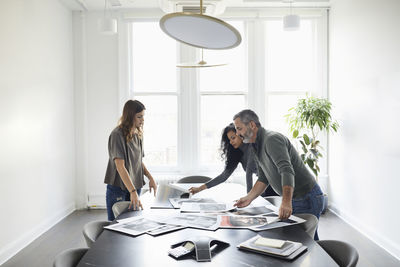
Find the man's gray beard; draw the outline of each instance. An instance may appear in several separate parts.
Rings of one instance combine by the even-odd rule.
[[[251,143],[251,139],[253,136],[253,132],[249,129],[248,129],[243,137],[243,142],[246,143]]]
[[[243,142],[244,143],[250,143],[251,138],[247,137],[244,137]]]

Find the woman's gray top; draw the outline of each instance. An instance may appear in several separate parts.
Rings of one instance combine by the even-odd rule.
[[[247,192],[249,192],[253,186],[253,181],[252,177],[253,173],[257,174],[257,165],[254,156],[253,147],[249,144],[244,143],[238,148],[244,153],[238,162],[230,166],[226,166],[223,172],[219,175],[213,179],[206,183],[207,188],[213,187],[221,183],[226,181],[237,167],[238,163],[240,162],[243,168],[246,173],[246,178]]]
[[[142,140],[135,134],[130,142],[126,142],[121,128],[117,127],[112,132],[109,137],[108,145],[109,159],[105,176],[104,183],[119,187],[124,190],[127,190],[118,172],[114,160],[117,158],[125,160],[125,167],[134,186],[138,189],[142,188],[145,183],[144,178],[144,172],[142,162],[143,153]]]

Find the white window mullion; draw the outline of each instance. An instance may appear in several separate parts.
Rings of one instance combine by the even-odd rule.
[[[202,96],[209,95],[245,95],[247,94],[243,91],[212,91],[208,92],[202,92],[201,94]]]
[[[264,62],[265,46],[264,26],[263,21],[256,19],[248,22],[248,78],[249,84],[248,99],[248,107],[253,110],[258,114],[260,121],[265,121],[265,91],[265,66]]]
[[[198,121],[198,113],[199,105],[197,89],[197,77],[195,68],[179,68],[180,80],[179,86],[180,96],[179,108],[181,112],[179,117],[180,121],[179,126],[180,137],[178,141],[179,143],[179,165],[182,173],[190,173],[196,166],[198,150],[198,134],[199,130]],[[180,44],[180,62],[195,62],[196,58],[196,52],[193,48],[183,44]]]
[[[316,40],[318,54],[316,55],[317,65],[318,72],[317,72],[319,92],[316,94],[322,97],[329,99],[328,82],[328,59],[329,61],[328,52],[328,10],[326,10],[321,17],[317,18],[315,30],[316,28],[317,42]],[[320,161],[320,168],[321,170],[320,177],[328,177],[329,173],[329,137],[327,134],[323,134],[320,139],[322,147],[327,148],[323,151],[324,157]]]
[[[326,10],[321,17],[317,18],[315,29],[317,38],[317,51],[318,51],[316,56],[317,64],[316,64],[318,72],[317,73],[317,77],[319,77],[319,81],[318,85],[321,89],[320,95],[325,98],[329,98],[328,87],[328,20],[327,16],[328,10]]]
[[[135,92],[134,95],[137,96],[158,96],[165,95],[163,96],[172,95],[176,96],[179,94],[175,92]],[[132,94],[133,96],[133,93]]]

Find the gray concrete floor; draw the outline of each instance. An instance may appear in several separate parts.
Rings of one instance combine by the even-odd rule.
[[[344,241],[354,246],[357,250],[360,256],[357,266],[364,267],[400,267],[400,261],[384,250],[341,219],[333,213],[328,211],[320,218],[318,234],[321,240],[332,239]]]
[[[88,222],[96,220],[107,220],[107,215],[106,210],[78,210],[80,211],[75,211],[38,238],[1,266],[4,267],[48,267],[52,266],[56,255],[64,250],[71,248],[87,247],[82,232],[83,226]]]

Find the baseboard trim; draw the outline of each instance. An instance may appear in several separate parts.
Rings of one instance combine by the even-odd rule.
[[[373,242],[387,252],[400,261],[400,246],[373,231],[370,230],[358,220],[349,214],[345,211],[341,210],[336,204],[331,202],[329,205],[329,210],[331,211],[347,223]]]
[[[74,211],[75,211],[75,203],[72,203],[66,207],[56,214],[50,218],[48,218],[29,231],[25,233],[20,237],[15,240],[0,250],[0,266],[7,261],[32,242],[52,227]]]

